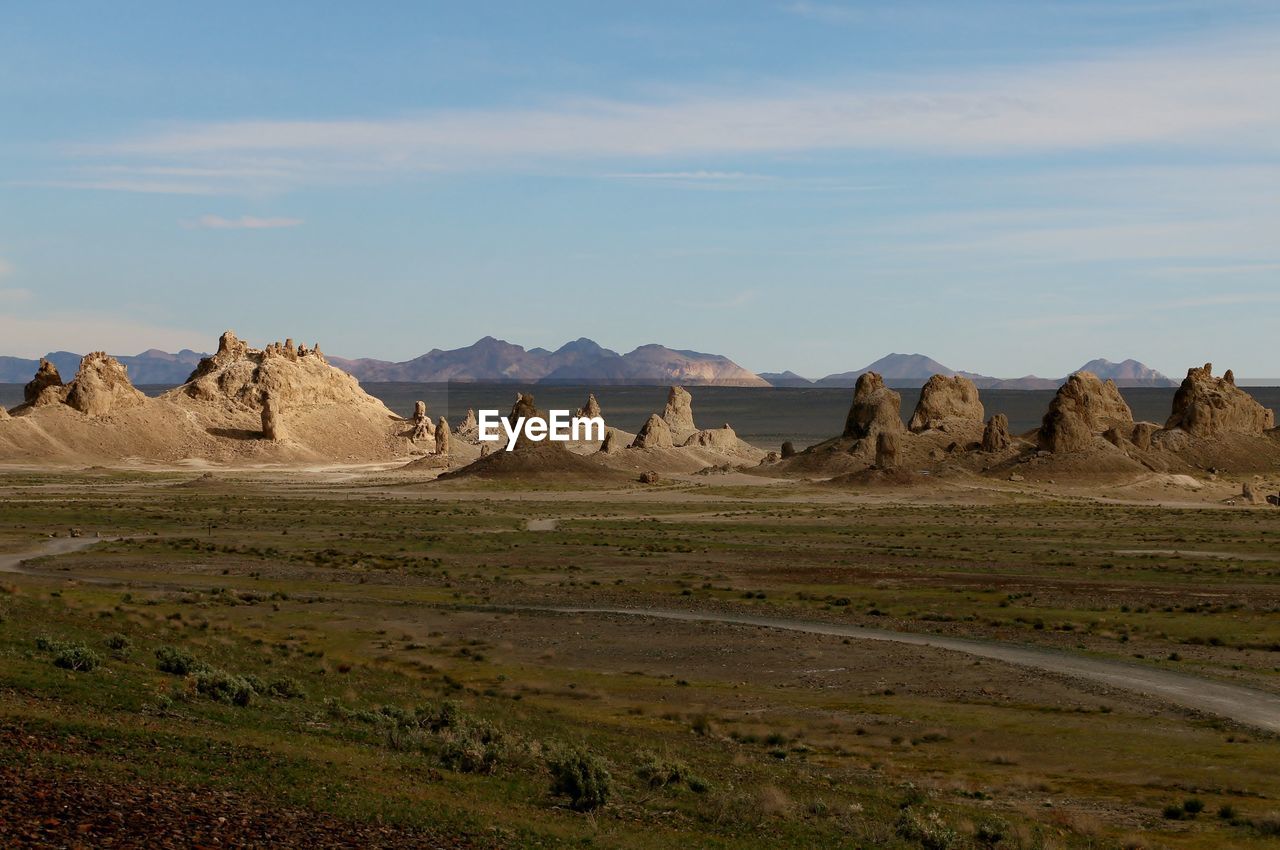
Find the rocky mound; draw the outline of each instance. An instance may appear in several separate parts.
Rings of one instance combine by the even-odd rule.
[[[495,450],[463,467],[440,474],[436,480],[443,481],[472,479],[529,482],[573,481],[578,484],[588,485],[592,484],[613,485],[629,480],[629,476],[568,450],[560,442],[522,440],[514,451]]]
[[[1212,364],[1205,364],[1202,368],[1191,368],[1174,397],[1171,415],[1165,426],[1167,430],[1180,430],[1195,437],[1212,438],[1227,434],[1258,434],[1275,427],[1275,414],[1235,385],[1233,372],[1229,369],[1220,379],[1212,375]]]
[[[673,442],[681,443],[685,440],[694,432],[698,430],[693,417],[691,396],[682,386],[672,386],[669,391],[668,399],[661,416],[671,430]]]
[[[994,453],[1001,452],[1010,447],[1012,441],[1008,428],[1008,420],[1006,414],[994,414],[986,424],[981,443],[981,450],[988,453]]]
[[[1099,435],[1114,427],[1132,428],[1134,420],[1130,409],[1112,380],[1104,382],[1090,372],[1076,372],[1059,389],[1048,409],[1039,432],[1038,441],[1041,448],[1054,453],[1078,452],[1096,449]]]
[[[632,443],[631,448],[643,449],[648,448],[670,448],[675,445],[670,426],[665,418],[657,414],[652,414],[641,429]]]
[[[104,352],[95,352],[87,355],[82,359],[77,375],[67,389],[66,404],[91,417],[105,416],[117,410],[123,410],[143,404],[147,397],[131,384],[125,366]]]
[[[318,349],[277,342],[262,350],[252,349],[229,332],[223,335],[217,353],[202,360],[187,383],[155,399],[148,399],[132,386],[122,364],[101,352],[86,356],[75,379],[65,387],[52,365],[42,366],[29,387],[34,403],[25,405],[0,428],[0,460],[81,464],[88,462],[171,463],[194,459],[226,463],[383,461],[408,452],[409,442],[396,434],[403,422],[377,400],[363,392],[352,377],[329,365]]]
[[[583,406],[577,410],[576,417],[585,417],[589,418],[602,417],[601,407],[593,393],[589,393],[587,401]]]
[[[40,406],[61,403],[64,398],[63,381],[56,367],[46,359],[41,359],[33,379],[24,386],[24,403],[31,406]]]
[[[901,395],[886,387],[881,376],[874,372],[866,372],[858,378],[852,404],[846,419],[843,436],[856,439],[868,439],[883,431],[896,433],[903,430],[901,415]]]
[[[917,433],[929,430],[945,430],[957,423],[971,428],[981,423],[985,416],[985,411],[976,386],[971,380],[960,375],[948,376],[935,374],[925,384],[908,426],[910,432]]]

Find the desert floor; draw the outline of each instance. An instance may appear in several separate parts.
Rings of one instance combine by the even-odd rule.
[[[369,467],[340,469],[4,471],[0,482],[0,844],[68,846],[1135,847],[1271,847],[1280,826],[1280,509],[1226,504],[1239,485],[1196,485],[1164,478],[1125,488],[984,485],[967,489],[862,492],[740,475],[674,477],[655,487],[576,488],[432,481]]]

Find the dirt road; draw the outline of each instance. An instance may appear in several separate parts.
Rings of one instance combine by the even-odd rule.
[[[637,609],[594,607],[527,607],[514,610],[535,610],[569,614],[608,614],[694,622],[713,622],[845,637],[861,640],[887,641],[952,651],[1074,677],[1149,696],[1177,706],[1225,718],[1259,729],[1280,734],[1280,695],[1215,680],[1138,665],[1057,651],[996,642],[810,621],[715,612],[700,612],[666,609]]]

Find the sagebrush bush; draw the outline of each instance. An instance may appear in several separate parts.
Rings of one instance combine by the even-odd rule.
[[[195,688],[197,692],[215,701],[243,707],[250,703],[254,694],[254,689],[245,678],[215,668],[204,668],[195,674]]]
[[[957,845],[959,838],[958,833],[946,824],[936,811],[921,813],[910,807],[902,810],[895,825],[897,836],[917,843],[926,850],[948,850]]]
[[[569,796],[571,808],[577,811],[590,811],[602,807],[613,793],[612,778],[603,760],[582,748],[568,747],[553,753],[546,762],[552,778],[552,793]]]
[[[97,653],[82,644],[63,644],[56,649],[53,661],[56,667],[78,672],[86,672],[94,670],[102,664],[102,658]]]
[[[270,682],[266,687],[265,694],[284,699],[307,699],[301,684],[297,679],[290,677],[281,677]]]
[[[166,645],[156,649],[155,654],[157,661],[157,669],[163,672],[181,676],[185,676],[197,671],[202,666],[190,652],[180,648]]]
[[[653,753],[640,753],[641,762],[636,771],[636,775],[652,788],[660,788],[686,781],[690,773],[688,766],[679,760],[665,758]]]
[[[108,637],[106,641],[107,648],[115,652],[120,653],[126,652],[132,648],[132,641],[126,636],[119,633],[115,633]]]

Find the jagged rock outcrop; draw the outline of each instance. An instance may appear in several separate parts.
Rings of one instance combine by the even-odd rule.
[[[852,404],[847,417],[843,436],[861,439],[869,438],[881,432],[897,433],[904,430],[900,415],[901,397],[898,393],[886,387],[881,376],[874,372],[866,372],[858,378]]]
[[[63,385],[62,379],[57,369],[51,362],[42,358],[33,379],[24,386],[24,400],[26,404],[37,406],[60,402],[62,398],[61,389]],[[51,389],[58,391],[53,393],[45,392]]]
[[[1255,489],[1252,483],[1247,481],[1242,484],[1242,489],[1241,498],[1247,504],[1254,505],[1264,503],[1264,499]]]
[[[682,446],[690,447],[694,446],[710,448],[726,451],[736,448],[739,442],[737,435],[727,422],[720,429],[704,429],[696,432],[683,442]]]
[[[1131,411],[1113,381],[1104,382],[1090,372],[1076,372],[1060,387],[1043,419],[1038,438],[1040,448],[1055,453],[1084,451],[1094,446],[1096,437],[1116,426],[1132,427],[1134,422]]]
[[[1212,375],[1212,364],[1207,363],[1202,368],[1191,368],[1174,397],[1171,415],[1165,426],[1168,430],[1178,429],[1196,437],[1209,438],[1229,433],[1258,434],[1275,426],[1274,412],[1262,405],[1247,393],[1236,386],[1233,373],[1229,369],[1220,379]]]
[[[886,470],[896,469],[898,464],[899,437],[897,431],[879,431],[876,436],[876,447],[875,464],[879,469]]]
[[[1160,430],[1158,424],[1147,422],[1139,422],[1134,425],[1130,438],[1131,442],[1139,449],[1144,451],[1152,449],[1154,435]]]
[[[93,352],[82,358],[78,373],[67,388],[66,403],[73,408],[91,417],[105,416],[115,410],[123,410],[146,402],[146,396],[131,384],[125,366],[104,352]]]
[[[271,441],[281,441],[285,439],[285,431],[282,419],[281,405],[278,399],[269,392],[264,392],[261,399],[261,425],[263,437]]]
[[[263,395],[268,392],[280,404],[291,410],[326,405],[365,405],[372,400],[351,376],[329,365],[316,344],[302,356],[295,348],[291,353],[287,344],[276,342],[261,350],[251,348],[228,330],[220,338],[218,351],[200,362],[187,383],[173,391],[199,401],[231,402],[252,410],[261,409]]]
[[[2,406],[0,406],[0,421],[6,420],[11,418],[6,409]]]
[[[922,388],[920,397],[908,426],[910,432],[919,433],[929,430],[947,430],[948,423],[981,423],[985,416],[985,411],[976,386],[970,379],[960,375],[948,377],[940,374],[931,376]]]
[[[506,419],[513,427],[521,418],[527,419],[535,417],[546,418],[544,414],[537,408],[532,394],[518,392],[516,399]],[[519,451],[542,445],[550,445],[564,450],[563,444],[549,441],[535,441],[517,436],[515,440],[514,450]]]
[[[607,428],[602,442],[599,451],[608,454],[618,453],[624,450],[625,446],[618,430],[614,428]]]
[[[455,433],[461,439],[469,441],[475,441],[478,437],[479,430],[477,417],[474,409],[469,408],[465,416],[463,421]]]
[[[670,448],[674,446],[671,428],[665,418],[656,414],[652,414],[635,438],[632,444],[632,448]]]
[[[780,448],[780,459],[787,459],[796,455],[796,450],[793,443],[790,441],[785,441]]]
[[[1008,420],[1005,414],[1000,413],[992,416],[987,422],[985,426],[981,443],[981,450],[990,453],[1001,452],[1009,448],[1012,442],[1008,427]]]
[[[413,419],[414,428],[410,438],[414,443],[435,439],[435,429],[427,412],[426,402],[418,399],[415,403]]]
[[[596,398],[593,393],[589,393],[586,403],[576,411],[576,417],[584,417],[593,418],[602,416],[601,408]]]
[[[434,433],[435,445],[435,454],[443,456],[449,455],[451,447],[450,445],[451,439],[450,427],[444,416],[440,417]]]
[[[672,386],[669,391],[667,402],[661,416],[676,439],[683,442],[691,433],[698,430],[693,417],[691,395],[681,386]]]

